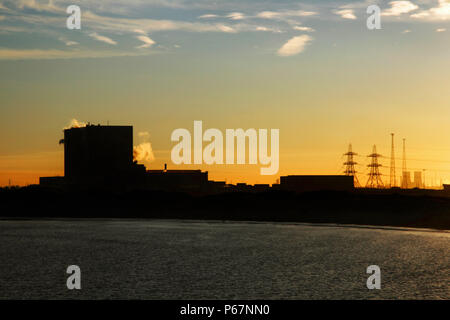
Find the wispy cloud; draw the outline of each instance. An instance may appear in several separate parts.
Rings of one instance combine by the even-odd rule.
[[[255,29],[255,31],[257,31],[270,32],[275,33],[282,33],[283,31],[278,28],[262,26],[256,26]]]
[[[112,57],[133,56],[137,56],[148,55],[147,54],[135,52],[108,51],[90,50],[70,50],[70,51],[51,49],[47,50],[33,49],[0,49],[0,60],[38,60],[61,59],[84,58],[97,58]]]
[[[144,30],[140,29],[134,29],[133,31],[137,33],[146,35],[146,32]]]
[[[112,39],[105,36],[100,35],[95,32],[94,33],[90,33],[89,36],[98,41],[113,45],[117,45],[117,42],[113,40]]]
[[[312,37],[308,35],[300,35],[302,36],[297,36],[290,39],[277,51],[278,55],[283,57],[292,56],[300,53],[303,52],[307,44],[312,41]]]
[[[446,20],[450,19],[450,1],[448,0],[439,0],[438,5],[437,7],[433,7],[427,10],[423,10],[411,15],[412,18],[419,19],[434,21],[437,21]]]
[[[265,11],[259,12],[256,16],[256,17],[266,19],[280,19],[288,17],[304,17],[317,15],[318,13],[313,11],[295,10],[285,10],[283,11]]]
[[[295,20],[295,18],[304,17],[308,17],[318,15],[318,13],[314,11],[296,10],[282,10],[278,11],[262,11],[250,14],[245,14],[241,12],[232,12],[228,14],[223,15],[215,14],[205,14],[198,17],[200,19],[220,19],[241,20],[245,20],[248,22],[252,20],[256,20],[260,19],[281,21],[285,22],[289,24],[299,24],[299,21]]]
[[[147,36],[143,35],[142,35],[135,37],[144,43],[142,45],[137,47],[138,48],[148,48],[154,44],[156,43],[152,40],[152,39]]]
[[[342,9],[335,11],[335,13],[340,16],[344,19],[348,19],[353,20],[357,19],[357,18],[355,14],[353,9]]]
[[[145,33],[149,33],[159,31],[177,31],[200,32],[229,32],[227,28],[222,28],[222,25],[207,23],[168,20],[148,19],[137,19],[110,17],[100,16],[92,12],[87,12],[83,14],[85,23],[85,24],[89,23],[89,25],[97,30],[103,30],[109,32],[121,33],[126,32],[133,32],[137,29],[144,31]]]
[[[242,13],[238,12],[234,12],[229,14],[228,13],[227,18],[229,18],[233,20],[241,20],[245,18],[245,15]]]
[[[200,19],[210,19],[219,17],[218,15],[214,14],[205,14],[198,17]]]
[[[79,43],[75,41],[67,40],[67,39],[63,37],[59,37],[58,40],[62,42],[67,46],[69,46],[78,45]]]
[[[446,28],[440,28],[436,29],[436,32],[445,32],[446,30]]]
[[[217,28],[221,31],[227,33],[234,33],[238,31],[232,27],[225,25],[217,25]]]
[[[293,30],[301,31],[310,32],[314,32],[315,30],[313,28],[304,26],[293,26],[293,28],[292,26]]]
[[[412,11],[417,10],[419,7],[415,4],[410,1],[391,1],[389,4],[392,6],[381,13],[384,16],[399,16],[403,14],[408,13]]]
[[[45,12],[60,13],[64,12],[65,14],[65,9],[56,5],[55,6],[55,1],[51,0],[49,0],[46,2],[41,1],[37,0],[15,0],[14,3],[15,6],[20,9],[30,9],[35,10],[41,12]]]

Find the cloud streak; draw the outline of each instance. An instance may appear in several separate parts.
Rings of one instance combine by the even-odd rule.
[[[95,32],[94,33],[90,33],[89,36],[98,41],[106,43],[112,45],[117,45],[117,42],[113,40],[112,39],[105,36],[100,35]]]
[[[238,12],[235,12],[228,14],[227,17],[228,18],[232,20],[240,20],[245,19],[245,15],[242,13]]]
[[[419,7],[415,4],[410,1],[391,1],[389,4],[392,6],[381,13],[384,16],[399,16],[403,14],[408,13],[412,11],[417,10]]]
[[[259,12],[256,16],[256,17],[264,19],[271,19],[280,20],[284,18],[291,17],[307,17],[317,15],[318,13],[313,11],[295,10],[285,10],[283,11],[267,11]]]
[[[97,58],[114,57],[135,56],[139,56],[148,55],[148,53],[136,52],[109,51],[89,50],[70,50],[70,51],[51,49],[46,50],[36,49],[0,49],[0,60],[44,60],[61,59],[84,58]]]
[[[144,43],[142,45],[137,47],[138,48],[148,48],[154,44],[156,43],[153,40],[147,36],[143,35],[138,36],[136,38],[142,42]]]
[[[209,19],[218,18],[219,16],[215,14],[205,14],[198,17],[200,19]]]
[[[334,12],[338,15],[342,17],[340,18],[354,20],[358,18],[356,16],[353,9],[341,9]]]
[[[447,20],[450,19],[450,1],[448,0],[439,0],[438,5],[437,7],[433,7],[427,10],[423,10],[411,15],[412,18],[420,20],[437,21]]]
[[[313,40],[312,36],[306,35],[300,35],[302,36],[297,36],[290,39],[278,50],[277,54],[282,57],[286,57],[296,55],[304,51],[305,48],[307,44]]]
[[[302,31],[309,32],[313,32],[316,31],[312,28],[304,26],[293,26],[293,30]]]

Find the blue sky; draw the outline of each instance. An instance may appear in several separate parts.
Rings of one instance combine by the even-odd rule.
[[[0,59],[31,59],[116,56],[127,55],[143,55],[179,52],[185,50],[192,52],[201,52],[209,49],[211,39],[225,34],[234,40],[234,50],[239,49],[239,44],[245,45],[248,39],[261,39],[253,45],[254,49],[261,53],[289,56],[302,52],[309,46],[314,44],[316,37],[320,37],[320,33],[335,28],[337,23],[358,30],[365,28],[366,8],[371,4],[378,4],[383,11],[382,22],[384,29],[389,28],[396,32],[411,33],[422,25],[432,31],[445,32],[450,16],[450,3],[445,0],[389,1],[372,0],[360,1],[266,1],[246,0],[242,1],[182,0],[108,0],[98,1],[0,0]],[[73,3],[80,6],[82,14],[82,30],[66,30],[65,21],[67,17],[66,8]],[[282,49],[287,42],[300,34],[304,37],[292,40],[291,45]],[[198,41],[203,41],[207,44],[203,47],[191,39],[195,36]]]

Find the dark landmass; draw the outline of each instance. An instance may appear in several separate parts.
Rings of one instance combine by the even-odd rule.
[[[321,223],[331,223],[424,228],[450,230],[450,197],[421,196],[396,193],[391,194],[360,192],[319,191],[315,192],[295,193],[283,191],[272,191],[257,193],[234,192],[211,195],[191,195],[186,193],[145,191],[138,190],[118,193],[103,191],[69,191],[31,186],[22,188],[0,188],[0,217],[9,218],[131,218],[176,219],[249,221]]]

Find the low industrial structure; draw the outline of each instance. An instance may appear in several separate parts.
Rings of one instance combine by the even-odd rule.
[[[353,176],[341,175],[291,175],[287,176],[282,176],[280,179],[280,190],[299,192],[320,191],[350,191],[354,189],[354,181]]]

